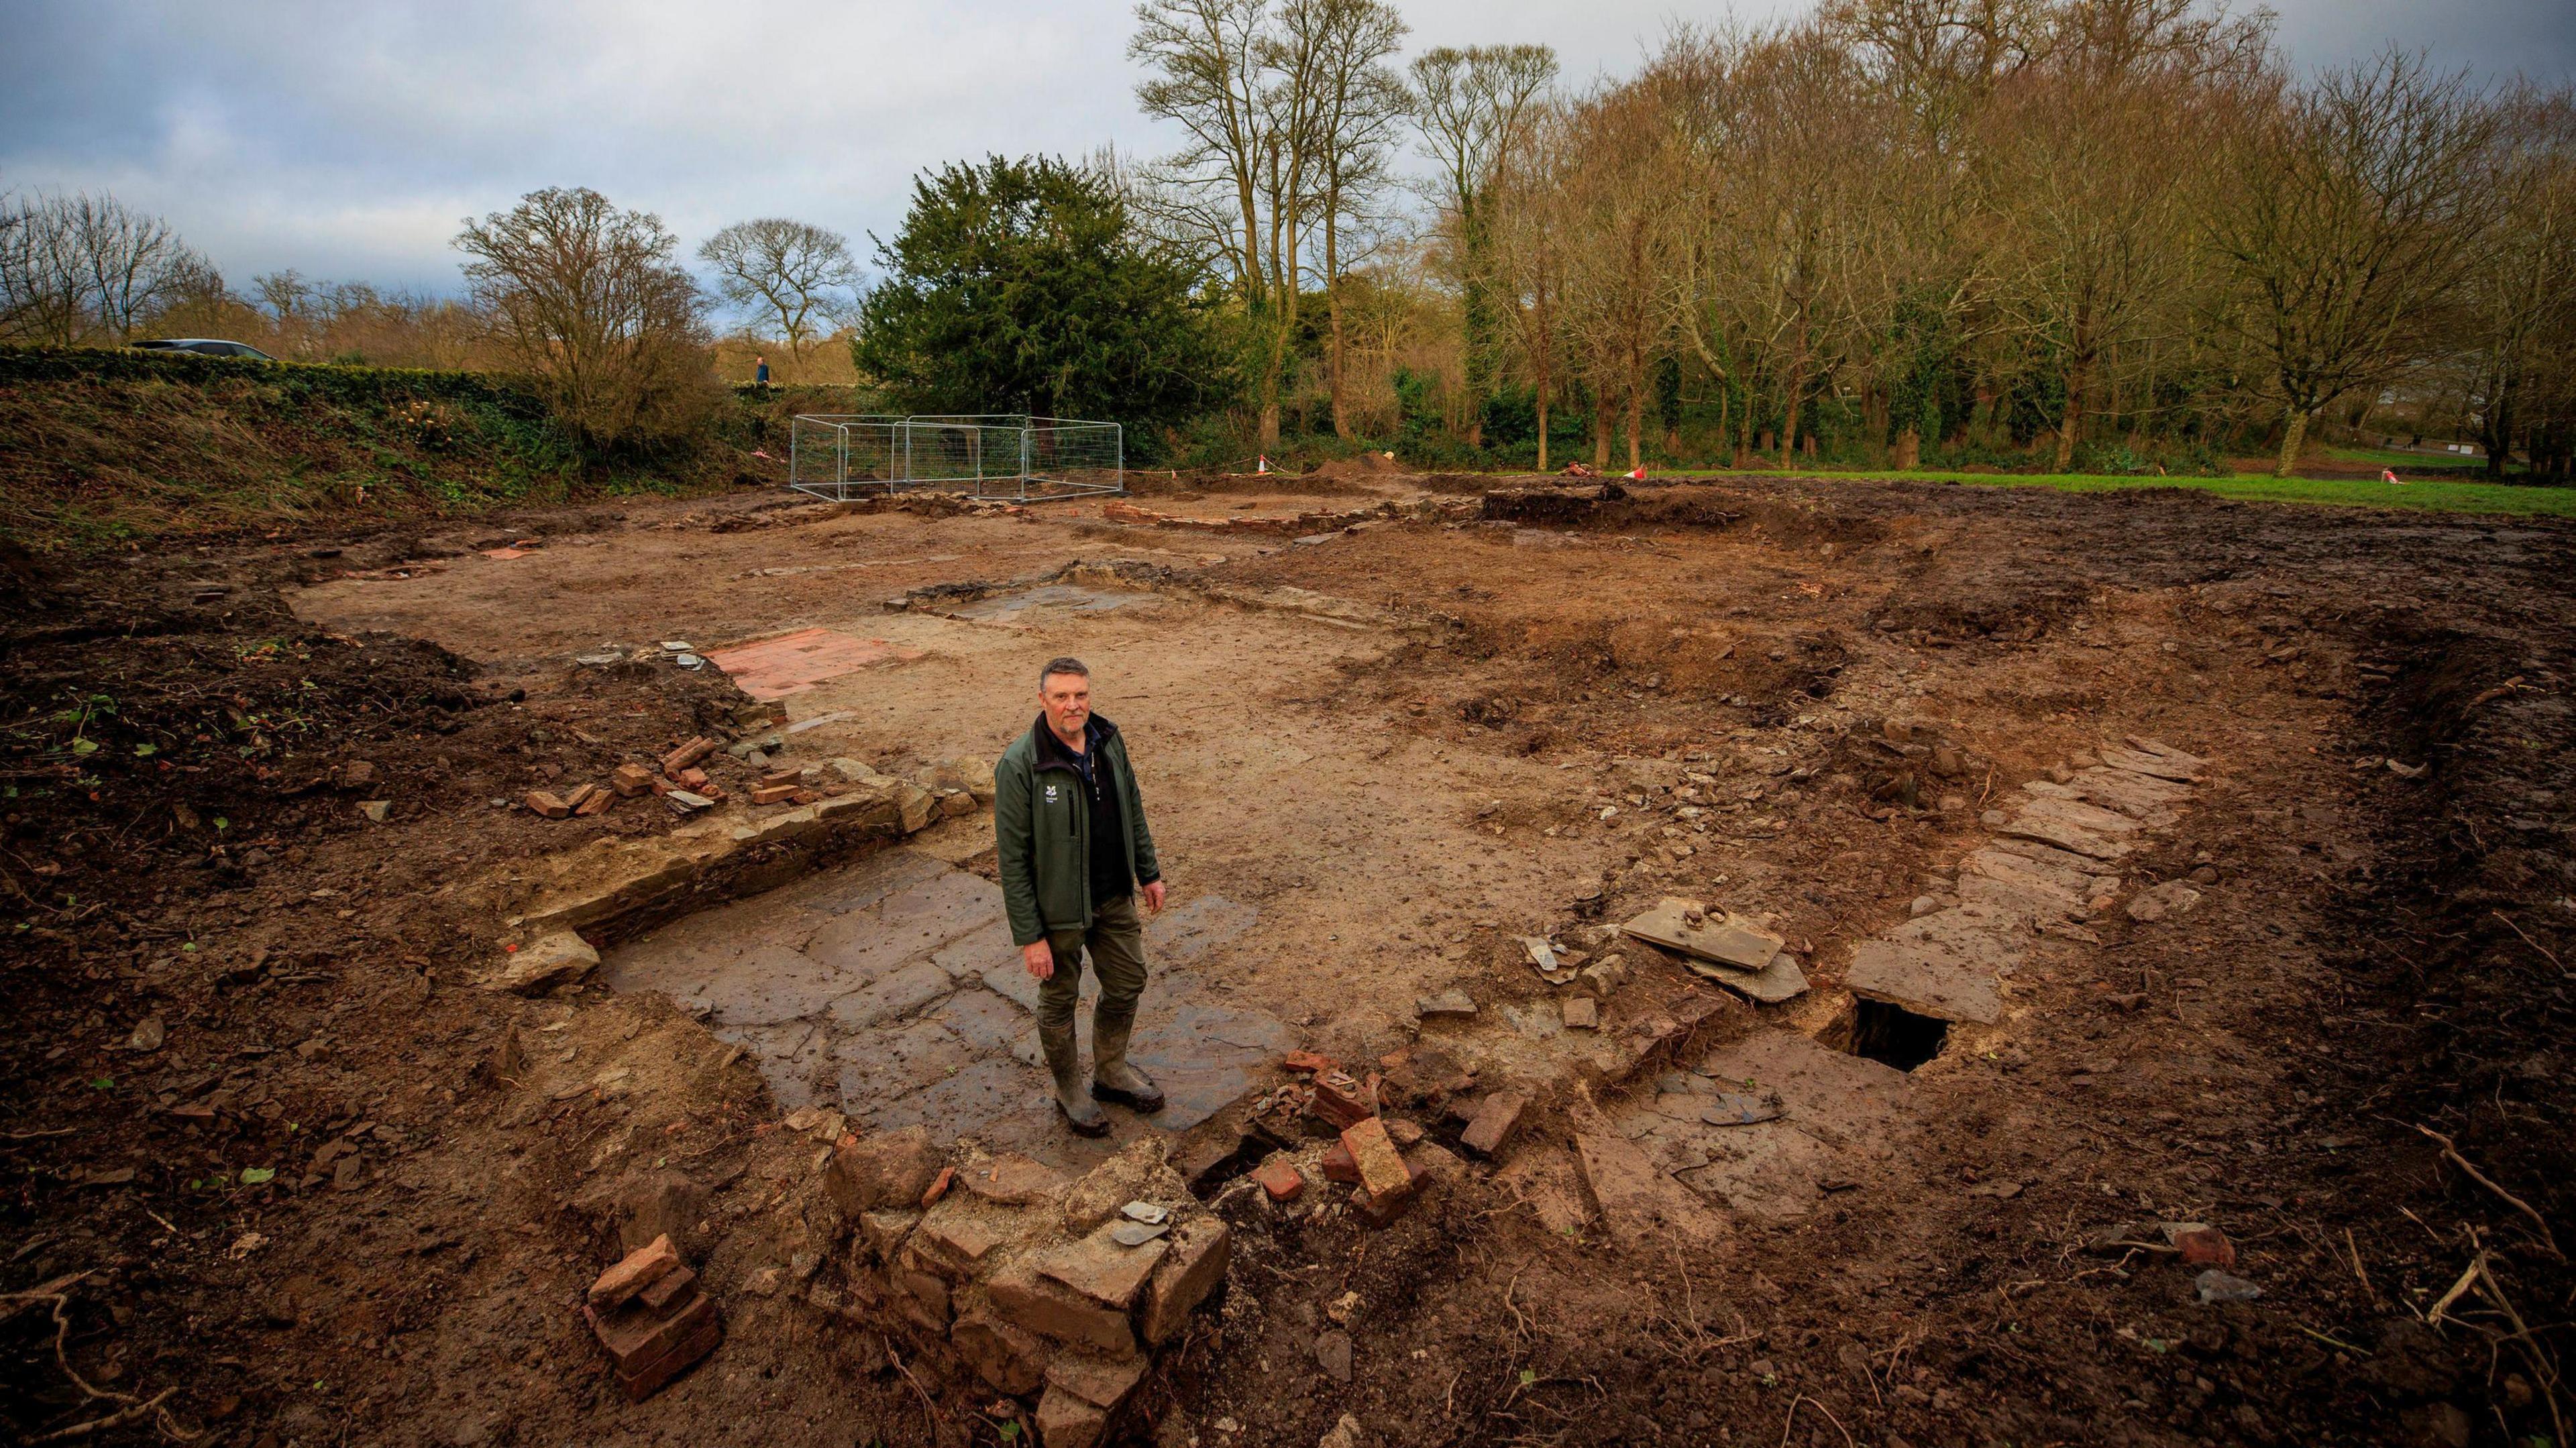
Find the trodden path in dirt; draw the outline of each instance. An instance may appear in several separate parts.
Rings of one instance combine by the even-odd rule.
[[[702,1435],[755,1414],[779,1441],[995,1440],[967,1397],[931,1405],[878,1349],[773,1289],[810,1225],[783,1215],[811,1150],[760,1123],[793,1102],[721,1046],[824,1015],[860,1071],[803,1069],[809,1087],[904,1094],[988,1069],[981,1120],[1034,1104],[981,957],[898,952],[777,1020],[689,1019],[688,957],[764,926],[704,913],[611,956],[607,980],[656,990],[528,1005],[458,990],[499,929],[456,904],[541,850],[662,827],[633,809],[541,827],[481,799],[662,747],[712,717],[669,701],[722,683],[674,668],[576,664],[606,643],[724,645],[816,626],[897,646],[888,660],[787,696],[786,763],[853,757],[894,774],[997,749],[1027,723],[1035,664],[1078,653],[1133,747],[1179,906],[1231,907],[1175,984],[1353,1063],[1411,1047],[1537,1099],[1496,1159],[1382,1231],[1339,1211],[1220,1198],[1238,1233],[1232,1295],[1133,1417],[1158,1442],[1312,1443],[1350,1414],[1362,1442],[2499,1441],[2551,1428],[2566,1276],[2532,1221],[2442,1159],[2421,1123],[2565,1232],[2564,940],[2568,529],[2215,504],[2211,501],[1789,484],[1510,497],[1308,539],[1109,524],[1085,508],[1022,518],[716,507],[520,522],[546,546],[504,561],[470,551],[482,536],[362,540],[324,568],[261,549],[158,565],[285,591],[295,614],[242,619],[241,635],[379,631],[436,642],[523,695],[512,727],[420,738],[460,780],[373,834],[321,837],[259,878],[340,894],[384,864],[407,881],[277,942],[322,953],[335,924],[412,945],[333,955],[337,1004],[266,983],[247,1001],[158,969],[178,937],[228,963],[253,924],[174,874],[134,939],[132,1005],[92,1004],[79,971],[16,982],[67,1049],[8,1048],[44,1128],[73,1127],[25,1203],[31,1271],[109,1260],[140,1315],[89,1331],[77,1350],[149,1386],[195,1355],[183,1321],[256,1336],[186,1409],[221,1438],[462,1442]],[[173,1021],[169,1095],[252,1044],[240,1085],[365,1146],[369,1174],[268,1199],[181,1189],[210,1144],[156,1118],[150,1220],[83,1186],[115,1116],[73,1078],[118,1060],[145,1007]],[[559,1308],[644,1178],[689,1236],[730,1319],[722,1355],[643,1406],[612,1406]],[[1602,932],[1670,895],[1735,910],[1787,940],[1813,987],[1784,1005],[1725,1004],[1669,955]],[[1967,986],[1874,981],[1865,948],[2000,908]],[[1597,1032],[1564,1027],[1565,997],[1528,966],[1519,936],[1629,966]],[[2098,771],[2135,736],[2199,759],[2188,787],[2124,813]],[[2212,1223],[2256,1301],[2206,1304],[2156,1223]],[[977,899],[972,817],[941,826],[917,870]],[[1618,1048],[1696,989],[1710,1014],[1659,1063]],[[472,1070],[505,1020],[546,1074],[538,1095]],[[2031,847],[2038,818],[2120,845],[2097,873]],[[889,1082],[868,1052],[899,1036],[935,1081]],[[1777,1120],[1719,1127],[1705,1101],[1776,1096]],[[2482,1247],[2493,1287],[2425,1319]],[[830,1005],[899,976],[923,991],[832,1016]],[[1417,1021],[1421,998],[1453,990],[1477,1013]],[[282,1119],[251,1115],[237,1141],[277,1141]]]

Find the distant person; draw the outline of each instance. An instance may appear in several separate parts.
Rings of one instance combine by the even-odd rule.
[[[2381,480],[2384,484],[2403,485],[2403,481],[2390,467],[2384,467]]]
[[[1138,901],[1159,914],[1167,892],[1123,739],[1115,725],[1091,712],[1089,670],[1079,659],[1060,657],[1047,662],[1037,679],[1041,712],[1027,731],[1004,751],[995,767],[995,816],[998,872],[1012,937],[1038,986],[1037,1030],[1058,1109],[1073,1132],[1098,1137],[1111,1127],[1093,1098],[1119,1101],[1147,1114],[1163,1109],[1165,1094],[1126,1058],[1136,1009],[1149,977]],[[1092,1015],[1094,1067],[1087,1090],[1079,1069],[1075,1015],[1084,955],[1101,987]]]
[[[770,369],[764,355],[755,355],[755,385],[764,389],[768,388],[771,382]]]

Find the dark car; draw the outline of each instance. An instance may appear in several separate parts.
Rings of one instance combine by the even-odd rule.
[[[256,360],[275,360],[267,354],[246,344],[218,339],[183,339],[140,340],[132,345],[139,349],[166,352],[184,352],[210,356],[244,358]]]

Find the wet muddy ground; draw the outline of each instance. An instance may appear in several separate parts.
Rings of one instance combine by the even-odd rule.
[[[136,556],[52,579],[11,636],[11,1033],[12,1291],[71,1275],[59,1357],[49,1306],[9,1318],[7,1418],[30,1437],[173,1394],[106,1435],[247,1443],[678,1440],[757,1421],[774,1442],[1001,1441],[971,1395],[927,1395],[867,1334],[820,1322],[778,1279],[815,1250],[792,1206],[815,1146],[778,1118],[820,1104],[867,1131],[916,1122],[1078,1166],[1089,1152],[1048,1121],[977,817],[613,943],[594,985],[537,1003],[475,991],[531,860],[672,827],[654,799],[545,822],[511,804],[720,725],[741,696],[652,646],[714,649],[816,627],[887,647],[790,695],[776,765],[852,758],[893,774],[995,752],[1028,722],[1036,663],[1077,653],[1131,744],[1173,887],[1138,1048],[1177,1096],[1168,1130],[1270,1080],[1289,1045],[1421,1075],[1432,1056],[1538,1100],[1508,1147],[1391,1227],[1232,1197],[1240,1244],[1229,1298],[1136,1415],[1135,1435],[1168,1444],[1313,1443],[1349,1415],[1359,1442],[2563,1442],[2569,1083],[2568,529],[2229,504],[2203,498],[1800,483],[1456,498],[1442,484],[1374,479],[1325,497],[1193,488],[1140,501],[1198,524],[1395,504],[1394,515],[1318,534],[1111,523],[1088,503],[1020,517],[776,507],[769,498]],[[636,1220],[673,1224],[729,1313],[719,1356],[647,1404],[617,1402],[565,1301]],[[1757,1006],[1604,929],[1671,896],[1729,910],[1785,942],[1812,988]],[[2189,788],[2123,813],[2095,774],[2140,739],[2203,761]],[[1630,972],[1582,1029],[1520,940]],[[2215,1225],[2254,1300],[2209,1302],[2160,1222]],[[2053,819],[2122,848],[2071,864],[2030,830]],[[1685,1037],[1639,1056],[1690,990],[1711,1003]],[[717,755],[711,771],[742,803],[754,767]],[[545,545],[495,560],[486,531]]]

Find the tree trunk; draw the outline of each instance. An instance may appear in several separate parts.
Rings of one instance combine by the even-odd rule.
[[[1630,471],[1642,467],[1641,437],[1644,409],[1645,366],[1642,349],[1631,346],[1628,373],[1627,436]]]
[[[2070,368],[2067,379],[2067,395],[2058,433],[2053,471],[2062,474],[2068,471],[2079,433],[2086,389],[2089,381],[2089,360],[2079,356]]]
[[[1258,435],[1259,445],[1265,453],[1278,447],[1280,435],[1281,409],[1276,394],[1274,378],[1270,387],[1270,394],[1263,399],[1259,414]]]
[[[1346,353],[1338,263],[1337,228],[1338,199],[1328,197],[1324,241],[1329,334],[1327,367],[1332,425],[1337,438],[1349,439],[1353,433],[1347,418],[1345,383]]]
[[[1543,474],[1549,470],[1548,446],[1549,412],[1548,388],[1543,372],[1538,379],[1536,400],[1537,446],[1536,468]]]
[[[2285,430],[2280,453],[2274,476],[2280,478],[2290,478],[2305,436],[2311,410],[2292,403],[2285,419]]]
[[[1898,470],[1912,470],[1918,467],[1920,462],[1920,432],[1916,426],[1908,426],[1899,432],[1896,442],[1894,465]]]
[[[1606,470],[1610,464],[1611,430],[1610,411],[1605,397],[1599,396],[1597,390],[1591,408],[1594,428],[1594,465],[1597,470]]]

